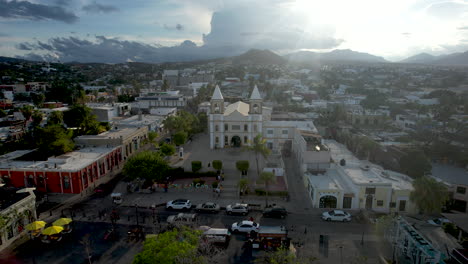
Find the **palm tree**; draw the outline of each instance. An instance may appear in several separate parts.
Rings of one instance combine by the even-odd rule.
[[[272,183],[276,183],[276,176],[271,172],[262,172],[260,175],[258,182],[261,183],[263,183],[265,185],[266,195],[266,206],[268,206],[268,201],[269,185]]]
[[[442,183],[437,181],[433,178],[426,176],[422,176],[413,181],[413,186],[414,190],[410,193],[410,200],[415,203],[418,208],[420,212],[428,214],[435,213],[440,213],[442,207],[449,198],[447,187]]]
[[[271,151],[266,145],[266,141],[262,136],[261,134],[258,134],[250,144],[249,146],[246,146],[246,149],[255,152],[256,159],[257,177],[258,178],[260,178],[259,163],[259,155],[261,155],[265,158],[269,155]]]

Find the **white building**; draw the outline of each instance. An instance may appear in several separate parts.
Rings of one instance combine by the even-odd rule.
[[[412,184],[412,180],[407,176],[393,171],[385,170],[379,166],[366,161],[357,159],[346,147],[332,140],[329,140],[324,143],[330,150],[331,157],[334,162],[324,174],[314,175],[309,173],[305,173],[304,182],[307,187],[314,208],[362,209],[372,210],[382,212],[393,212],[406,213],[415,211],[415,205],[409,201],[410,194],[413,189]]]
[[[33,192],[33,189],[27,188],[19,190],[12,188],[7,188],[0,185],[0,218],[1,222],[0,231],[0,252],[20,237],[27,235],[27,232],[25,226],[37,219],[36,212],[36,197]]]

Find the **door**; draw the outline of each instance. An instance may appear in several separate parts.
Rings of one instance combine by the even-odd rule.
[[[400,200],[399,205],[399,211],[405,211],[406,207],[406,200]]]
[[[372,195],[368,195],[366,198],[366,203],[365,208],[369,210],[372,209],[373,201],[373,197]]]

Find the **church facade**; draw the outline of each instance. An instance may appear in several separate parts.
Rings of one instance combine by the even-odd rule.
[[[263,122],[267,117],[264,116],[263,101],[257,87],[255,86],[248,103],[240,101],[230,104],[226,104],[223,97],[219,86],[216,86],[210,104],[209,124],[210,138],[210,148],[213,149],[217,148],[236,147],[247,145],[251,142],[256,135],[263,134]]]

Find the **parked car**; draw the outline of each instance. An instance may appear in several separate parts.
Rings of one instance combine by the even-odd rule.
[[[227,215],[228,214],[236,214],[247,215],[249,211],[249,209],[248,204],[235,203],[237,204],[229,205],[226,208]]]
[[[109,188],[108,188],[107,184],[101,184],[97,186],[94,190],[95,193],[97,194],[101,194],[101,195],[106,193],[107,192]]]
[[[244,220],[245,221],[237,222],[233,223],[231,227],[231,231],[234,232],[241,232],[245,233],[258,232],[260,226],[259,224],[252,221]]]
[[[435,218],[437,219],[433,219],[427,220],[428,223],[435,226],[441,226],[445,224],[446,223],[451,223],[451,221],[445,218]]]
[[[340,221],[344,222],[347,221],[351,221],[351,215],[348,213],[341,210],[330,210],[332,211],[324,212],[322,215],[322,219],[328,221]]]
[[[171,210],[190,210],[192,206],[190,200],[184,199],[178,199],[174,200],[167,202],[166,207],[166,209]]]
[[[191,226],[195,221],[196,223],[197,215],[198,214],[184,213],[180,213],[176,215],[170,215],[167,219],[168,224],[175,226],[182,225],[186,225]]]
[[[284,207],[276,206],[274,207],[270,207],[266,208],[263,212],[263,216],[266,217],[283,218],[284,218],[287,216],[287,212],[285,208]]]
[[[197,205],[195,210],[198,212],[206,212],[215,213],[220,211],[220,207],[218,204],[211,202],[204,202],[206,203],[199,204]]]

